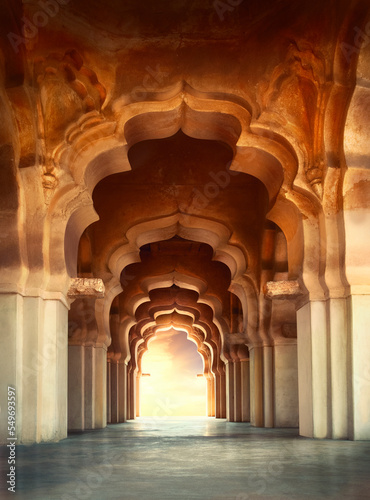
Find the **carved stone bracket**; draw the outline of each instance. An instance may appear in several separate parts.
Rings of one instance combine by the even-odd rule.
[[[304,167],[306,178],[312,189],[318,197],[322,198],[322,183],[325,169],[323,147],[323,136],[325,112],[328,94],[331,84],[327,74],[328,70],[323,54],[319,52],[308,42],[292,40],[287,49],[285,60],[275,67],[272,73],[259,83],[257,99],[262,110],[266,110],[270,104],[279,99],[284,89],[295,83],[298,92],[300,87],[301,95],[307,109],[313,108],[311,114],[307,114],[307,120],[311,120],[311,126],[313,131],[311,139],[312,143],[309,149],[309,158],[307,163]],[[306,82],[303,89],[302,82]]]
[[[267,282],[264,288],[264,294],[266,298],[271,299],[293,299],[303,294],[298,281],[294,280],[288,281],[273,281]]]
[[[93,117],[93,125],[104,120],[100,115],[102,106],[106,96],[106,91],[94,71],[84,65],[83,59],[77,51],[72,49],[63,54],[53,53],[45,57],[40,57],[34,60],[34,84],[38,91],[38,102],[37,106],[39,145],[39,161],[43,168],[43,175],[42,180],[46,205],[49,204],[58,184],[59,159],[58,155],[65,144],[65,132],[77,122],[81,122],[81,118],[88,115],[89,119],[85,126],[92,126],[91,114]]]
[[[94,278],[72,278],[68,292],[68,297],[71,299],[91,297],[100,298],[104,298],[105,287],[102,279]]]

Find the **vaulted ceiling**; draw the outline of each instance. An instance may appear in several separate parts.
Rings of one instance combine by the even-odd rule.
[[[302,220],[318,218],[328,165],[341,165],[343,120],[354,85],[354,64],[346,59],[341,43],[353,40],[352,25],[365,7],[361,1],[222,0],[210,1],[111,1],[106,5],[98,0],[54,0],[44,7],[37,0],[6,2],[1,26],[7,37],[2,47],[7,90],[18,135],[16,156],[23,171],[39,163],[46,206],[57,213],[66,226],[65,255],[50,254],[50,267],[56,276],[65,263],[69,275],[103,278],[108,288],[108,313],[119,314],[119,328],[112,328],[111,356],[144,343],[159,328],[175,324],[199,340],[199,349],[211,349],[220,356],[225,335],[244,331],[247,344],[257,331],[259,300],[266,282],[275,279],[301,279],[303,257]],[[51,243],[61,237],[52,216],[48,220]],[[288,324],[292,315],[290,305],[284,312]],[[225,356],[231,353],[223,346]]]

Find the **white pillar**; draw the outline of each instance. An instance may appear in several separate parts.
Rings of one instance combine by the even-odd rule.
[[[250,365],[249,359],[241,360],[241,382],[242,404],[242,422],[250,422],[250,368],[249,363]]]
[[[332,424],[332,438],[337,439],[348,439],[349,435],[349,415],[348,411],[349,399],[349,381],[348,376],[349,366],[348,359],[349,361],[348,351],[349,347],[348,330],[348,299],[343,299],[339,298],[328,301],[330,309],[330,365]]]
[[[212,416],[212,382],[210,377],[208,374],[208,376],[206,379],[206,396],[207,400],[206,411],[208,417]]]
[[[114,360],[111,360],[111,423],[118,423],[119,419],[119,399],[118,395],[119,387],[119,377],[118,362]]]
[[[102,428],[106,427],[107,423],[107,351],[105,346],[100,347],[95,347],[95,428]]]
[[[308,437],[323,438],[331,438],[328,422],[331,411],[329,406],[328,355],[328,332],[326,302],[318,300],[306,303],[297,312],[298,356],[299,410],[299,423],[300,435]]]
[[[351,399],[350,424],[350,438],[357,440],[370,440],[370,338],[369,334],[370,316],[370,295],[352,295],[350,299],[351,311],[351,355],[350,370],[351,378],[350,389]]]
[[[119,370],[119,392],[118,396],[119,404],[119,422],[127,422],[127,367],[126,362],[120,361],[118,366]]]
[[[299,420],[300,434],[307,437],[345,439],[370,439],[370,379],[369,372],[370,346],[368,330],[370,319],[370,302],[369,295],[351,295],[348,299],[340,298],[332,298],[325,301],[312,301],[304,305],[297,313],[298,341],[299,399]]]
[[[136,370],[134,370],[130,369],[128,375],[128,383],[129,389],[128,393],[129,399],[128,419],[135,419],[136,417]]]
[[[95,429],[95,360],[95,347],[91,345],[89,346],[85,346],[84,351],[84,419],[85,429]]]
[[[234,367],[232,362],[228,361],[226,364],[226,417],[228,421],[233,422],[235,417],[235,412],[234,401],[235,397],[234,392]]]
[[[251,396],[250,403],[250,420],[252,425],[258,427],[263,427],[264,423],[263,406],[263,347],[250,347],[250,392]]]
[[[0,323],[2,327],[2,333],[0,337],[0,370],[2,383],[0,389],[0,406],[7,409],[7,389],[9,385],[16,389],[16,435],[18,444],[28,444],[38,442],[57,441],[67,436],[67,393],[68,375],[67,334],[68,310],[67,305],[63,298],[57,299],[46,299],[39,297],[24,297],[16,293],[0,293]],[[8,433],[6,419],[1,419],[0,428],[1,442],[5,444]]]
[[[68,345],[68,430],[84,430],[89,429],[102,428],[102,418],[101,397],[105,398],[105,405],[110,399],[110,391],[105,390],[101,396],[101,385],[104,380],[99,380],[99,372],[101,375],[101,348],[97,348],[93,346],[73,345]],[[108,362],[106,370],[110,370],[110,366]],[[110,372],[106,376],[110,377]]]
[[[140,389],[141,375],[140,377],[137,373],[136,376],[136,404],[135,417],[139,417],[140,415]]]
[[[298,396],[298,372],[297,349],[297,344],[292,342],[288,344],[278,344],[274,346],[274,426],[279,428],[288,427],[298,427],[299,423]]]
[[[211,415],[209,416],[215,417],[216,415],[216,403],[215,384],[215,377],[212,373],[211,380],[211,390],[212,398]]]
[[[107,423],[111,423],[111,360],[107,358],[107,382],[106,397],[107,417]]]
[[[237,360],[233,362],[234,366],[234,422],[242,422],[242,396],[241,373],[241,362]]]
[[[126,400],[127,416],[127,420],[130,420],[131,418],[131,389],[132,391],[131,384],[131,369],[129,365],[127,368],[127,374],[126,393]]]
[[[216,376],[215,384],[216,400],[217,401],[216,406],[216,418],[226,418],[226,379],[225,370],[222,368]]]
[[[274,402],[273,379],[273,347],[269,346],[263,346],[263,398],[264,402],[263,406],[264,412],[264,427],[270,428],[274,427]]]
[[[68,346],[68,430],[82,430],[85,428],[84,413],[84,408],[85,404],[84,397],[85,392],[84,387],[84,351],[84,347],[79,345]]]
[[[221,386],[220,388],[221,379],[220,374],[216,371],[215,378],[215,417],[220,419],[221,415]]]

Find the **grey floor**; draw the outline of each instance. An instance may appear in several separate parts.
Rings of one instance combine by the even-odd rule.
[[[125,424],[111,425],[105,429],[71,435],[59,443],[17,447],[16,469],[17,479],[15,495],[4,490],[8,466],[6,462],[7,450],[1,447],[1,487],[0,498],[18,498],[34,500],[106,500],[113,499],[136,500],[193,500],[315,499],[370,499],[370,442],[311,440],[299,437],[296,429],[257,429],[248,424],[232,423],[221,420],[194,417],[188,418],[139,419]]]

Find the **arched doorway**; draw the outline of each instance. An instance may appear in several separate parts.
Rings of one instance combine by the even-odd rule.
[[[186,332],[171,329],[158,333],[156,338],[149,342],[148,351],[144,353],[141,363],[142,373],[140,383],[140,416],[152,417],[197,416],[206,416],[206,381],[203,374],[204,364],[197,350],[196,344],[188,339]]]

